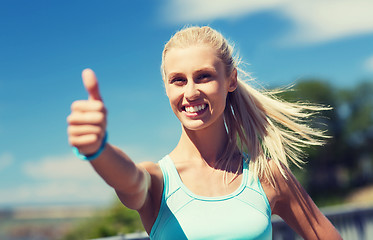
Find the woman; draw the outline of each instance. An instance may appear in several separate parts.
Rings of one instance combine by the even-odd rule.
[[[89,94],[89,100],[73,102],[72,112],[68,118],[68,129],[69,141],[78,156],[89,160],[100,176],[113,188],[124,205],[139,212],[144,226],[152,239],[272,239],[271,215],[276,214],[283,218],[296,232],[306,239],[340,239],[338,232],[316,206],[291,173],[288,167],[288,160],[298,165],[301,161],[299,157],[301,147],[311,145],[322,145],[323,132],[307,127],[304,120],[314,112],[325,109],[320,107],[282,102],[269,93],[262,93],[255,90],[237,76],[238,66],[232,55],[232,48],[220,33],[208,27],[190,27],[177,32],[165,46],[162,57],[162,75],[172,110],[181,122],[182,132],[179,142],[175,149],[158,163],[147,162],[136,165],[124,152],[106,142],[106,110],[99,93],[98,84],[93,72],[87,68],[82,75],[84,84]]]

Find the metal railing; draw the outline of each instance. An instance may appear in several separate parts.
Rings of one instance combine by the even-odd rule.
[[[344,240],[366,240],[373,239],[373,207],[340,206],[326,209],[322,209],[325,215],[332,223],[339,232]],[[272,219],[273,233],[273,240],[293,240],[302,239],[299,235],[294,232],[282,219],[275,217]]]
[[[344,240],[368,240],[373,239],[373,207],[340,206],[338,207],[329,208],[321,210],[333,224],[340,233]],[[273,236],[273,240],[297,240],[302,238],[291,229],[283,220],[275,216],[272,218]],[[139,233],[135,233],[118,236],[96,239],[97,240],[145,240],[149,239],[148,235],[144,232]]]

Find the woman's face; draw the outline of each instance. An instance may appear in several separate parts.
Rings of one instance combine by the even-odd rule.
[[[172,109],[185,128],[192,130],[199,130],[207,127],[214,123],[218,123],[222,124],[223,114],[225,108],[227,95],[229,91],[234,91],[237,85],[236,70],[227,78],[224,64],[217,55],[215,50],[207,45],[195,45],[187,48],[171,48],[167,53],[164,60],[165,79],[165,86],[167,95]]]

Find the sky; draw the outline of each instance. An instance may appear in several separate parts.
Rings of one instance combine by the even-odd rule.
[[[72,101],[88,98],[81,81],[81,71],[88,66],[96,72],[104,102],[108,110],[108,124],[109,142],[123,149],[136,162],[159,160],[176,146],[180,133],[180,124],[172,112],[165,94],[160,73],[161,53],[164,45],[175,32],[187,25],[208,25],[220,31],[235,47],[237,53],[245,63],[245,69],[262,85],[269,88],[293,84],[303,79],[314,78],[322,79],[337,88],[352,88],[361,82],[373,79],[373,2],[369,0],[251,0],[204,0],[139,0],[135,1],[125,0],[91,1],[0,0],[0,207],[35,206],[76,204],[95,205],[106,205],[114,200],[114,192],[92,169],[89,163],[76,159],[67,141],[66,122]]]

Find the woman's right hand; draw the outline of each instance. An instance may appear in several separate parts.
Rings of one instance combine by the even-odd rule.
[[[71,108],[71,114],[67,117],[68,127],[68,140],[71,145],[79,150],[79,152],[85,155],[90,155],[96,153],[99,149],[106,133],[107,119],[107,112],[99,92],[98,82],[94,72],[90,69],[85,69],[82,73],[82,79],[85,87],[88,93],[88,100],[79,100],[72,103]]]
[[[92,166],[96,171],[110,186],[114,188],[119,198],[126,207],[143,212],[142,216],[148,220],[147,228],[149,232],[155,219],[154,209],[158,209],[162,194],[163,179],[161,170],[155,163],[151,162],[144,163],[137,165],[132,161],[128,155],[115,146],[108,144],[100,156],[91,162]],[[92,155],[98,151],[106,134],[107,118],[107,112],[99,92],[98,82],[93,71],[89,69],[85,69],[82,74],[83,83],[88,93],[88,100],[83,100],[75,101],[71,106],[71,114],[67,117],[68,127],[68,139],[70,144],[78,149],[81,154],[88,155]]]

